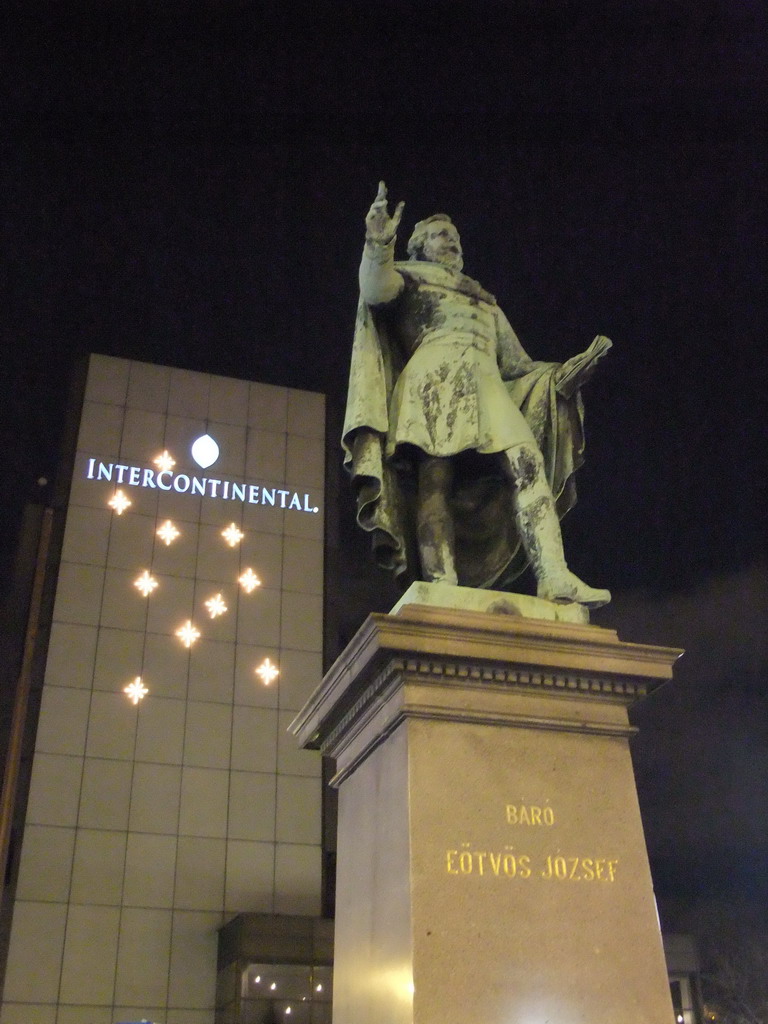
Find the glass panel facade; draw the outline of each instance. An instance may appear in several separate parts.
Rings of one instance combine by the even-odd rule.
[[[214,1022],[217,978],[217,933],[224,923],[243,911],[284,917],[321,913],[321,761],[318,753],[299,750],[282,734],[322,677],[324,509],[324,398],[318,394],[101,356],[91,356],[74,451],[41,707],[0,1019],[31,1021],[36,1007],[47,1018],[100,1024],[126,1020]],[[311,1002],[311,984],[289,974],[280,977],[282,1003],[267,995],[268,1009],[282,1020]],[[228,1000],[239,999],[238,981],[232,978]],[[269,955],[248,953],[239,966]]]

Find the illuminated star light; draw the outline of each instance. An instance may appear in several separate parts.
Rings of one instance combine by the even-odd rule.
[[[251,568],[247,568],[239,578],[239,581],[245,591],[250,594],[255,588],[261,585],[261,581]]]
[[[205,606],[208,610],[210,617],[213,619],[220,615],[224,614],[227,610],[227,606],[220,592],[205,602]]]
[[[149,571],[145,570],[143,574],[134,581],[134,586],[146,597],[150,595],[158,585],[158,581],[150,575]]]
[[[180,532],[170,520],[168,520],[157,530],[157,534],[164,542],[168,547],[180,534]]]
[[[137,676],[133,682],[124,687],[124,691],[135,706],[149,691],[143,684],[141,677]]]
[[[167,472],[171,470],[176,463],[168,451],[164,450],[160,455],[156,457],[153,461],[160,472]]]
[[[233,521],[226,529],[222,531],[222,536],[230,547],[234,547],[241,541],[244,536],[244,533],[242,533]]]
[[[122,490],[118,490],[107,504],[114,510],[117,515],[121,515],[132,503],[130,499],[126,496]]]
[[[189,620],[181,628],[176,631],[176,635],[181,639],[185,646],[189,648],[201,635],[200,631],[192,624],[191,620]]]
[[[260,676],[264,685],[269,685],[279,676],[279,671],[276,666],[272,664],[269,658],[265,658],[261,665],[255,669],[255,673]]]

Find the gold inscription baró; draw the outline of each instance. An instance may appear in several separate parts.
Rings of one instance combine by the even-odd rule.
[[[544,826],[550,827],[554,825],[555,819],[553,809],[549,806],[506,804],[506,820],[508,824],[517,825]]]

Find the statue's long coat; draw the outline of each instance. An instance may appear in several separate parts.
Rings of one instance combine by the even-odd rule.
[[[370,532],[377,562],[409,580],[420,576],[415,536],[416,468],[403,447],[387,457],[387,438],[393,434],[391,398],[406,358],[385,317],[361,300],[358,307],[342,445],[345,453],[344,463],[351,476],[357,502],[357,519],[362,528]],[[450,501],[456,527],[456,563],[459,585],[507,590],[527,562],[515,529],[511,481],[504,467],[504,454],[484,455],[468,452],[458,456],[454,492]],[[541,451],[560,518],[576,503],[574,473],[584,461],[583,406],[579,392],[568,400],[558,393],[554,380],[558,364],[532,363],[513,336],[507,339],[499,333],[497,358],[509,395],[522,413]],[[435,264],[409,262],[395,265],[411,287],[443,273]],[[496,303],[477,283],[462,275],[457,285],[488,302]]]

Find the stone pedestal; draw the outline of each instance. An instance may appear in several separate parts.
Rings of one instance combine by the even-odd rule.
[[[671,1024],[673,1014],[629,751],[628,706],[668,678],[679,651],[620,642],[613,631],[590,626],[406,604],[397,614],[370,616],[293,724],[300,742],[336,758],[339,814],[334,1003],[335,1024]]]

